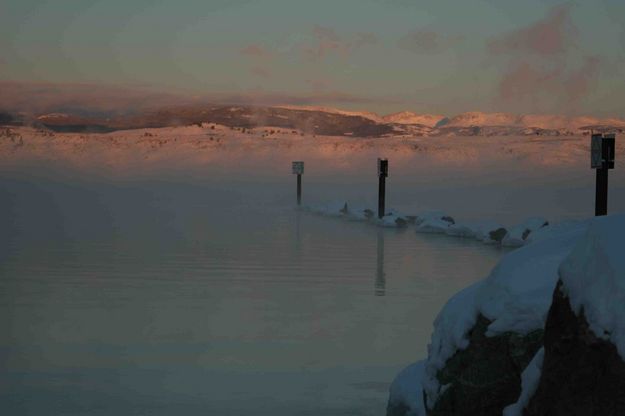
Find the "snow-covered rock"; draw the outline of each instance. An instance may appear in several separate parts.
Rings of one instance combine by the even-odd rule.
[[[417,232],[422,233],[445,233],[451,224],[450,222],[440,219],[431,218],[420,222],[415,228]]]
[[[327,203],[307,206],[305,209],[309,211],[320,215],[336,217],[340,217],[346,215],[347,211],[347,202],[329,202]]]
[[[419,361],[403,369],[396,377],[390,387],[387,409],[387,416],[426,416],[424,404],[421,384],[424,373],[424,361]]]
[[[545,237],[505,255],[487,278],[472,285],[452,297],[444,307],[435,320],[431,343],[428,347],[428,356],[423,384],[429,407],[435,403],[441,391],[437,374],[456,351],[467,348],[469,341],[467,336],[480,314],[491,322],[485,336],[495,336],[509,331],[522,335],[543,327],[550,304],[553,290],[558,277],[558,267],[585,231],[583,227],[575,226]]]
[[[544,356],[544,348],[541,348],[535,355],[521,375],[521,393],[519,399],[515,403],[508,406],[504,409],[502,416],[523,416],[523,410],[530,400],[537,388],[540,380]]]
[[[621,358],[625,360],[625,214],[595,218],[588,229],[587,233],[562,264],[560,268],[560,275],[565,292],[575,313],[579,315],[583,307],[585,317],[591,329],[597,337],[611,341],[617,348]]]
[[[423,233],[445,233],[448,227],[455,223],[454,219],[450,216],[441,211],[426,211],[419,214],[415,217],[415,231]]]
[[[505,228],[500,224],[494,221],[486,220],[474,224],[475,236],[476,239],[483,242],[487,244],[495,244],[501,242],[505,236],[507,232]]]
[[[544,335],[544,358],[538,387],[523,408],[523,415],[532,416],[588,415],[617,416],[625,414],[625,363],[624,355],[625,339],[625,262],[623,247],[625,232],[625,214],[593,218],[587,230],[560,266],[558,285],[554,291]]]
[[[503,246],[517,247],[525,244],[529,236],[532,232],[548,225],[548,221],[544,218],[540,217],[532,217],[517,225],[510,228],[501,242]]]
[[[476,238],[476,233],[477,227],[472,224],[459,223],[449,225],[445,231],[446,234],[452,236],[456,237],[471,238]]]
[[[378,225],[385,227],[395,228],[399,228],[406,227],[408,223],[408,221],[405,216],[392,212],[390,212],[377,221]]]
[[[355,207],[346,202],[331,202],[323,204],[311,205],[302,208],[305,210],[317,214],[325,216],[341,218],[351,221],[365,221],[372,224],[388,228],[402,228],[407,226],[409,219],[395,210],[391,210],[381,219],[377,218],[377,213],[372,209],[361,207]]]
[[[421,377],[414,382],[413,391],[407,390],[409,369],[394,385],[393,397],[405,397],[406,404],[423,390],[428,414],[472,414],[473,399],[487,400],[474,408],[492,414],[496,410],[505,416],[528,415],[618,415],[625,414],[625,355],[625,257],[623,253],[625,233],[625,215],[614,215],[582,221],[565,222],[537,229],[526,241],[526,245],[505,255],[487,278],[468,287],[451,298],[436,318],[431,341]],[[507,353],[517,367],[507,378],[497,371],[497,363],[508,365]],[[505,400],[501,400],[492,408],[491,396],[505,395]],[[501,389],[501,381],[514,388]],[[536,344],[537,338],[544,347],[539,349]]]

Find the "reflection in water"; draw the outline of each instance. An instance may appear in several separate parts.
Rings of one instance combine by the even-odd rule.
[[[375,282],[375,296],[385,296],[385,284],[386,282],[384,268],[384,231],[380,228],[377,232],[377,266]]]

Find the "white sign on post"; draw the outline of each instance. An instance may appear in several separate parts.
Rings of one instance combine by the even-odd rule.
[[[602,168],[603,163],[602,150],[602,139],[603,141],[602,135],[592,135],[591,140],[591,168],[593,169]]]
[[[292,173],[300,175],[304,173],[304,162],[302,161],[293,161],[292,164]]]

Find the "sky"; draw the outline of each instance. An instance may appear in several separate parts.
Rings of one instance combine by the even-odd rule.
[[[623,117],[625,93],[625,2],[621,0],[571,1],[539,0],[211,0],[38,0],[1,0],[0,5],[0,81],[24,84],[86,85],[95,88],[149,89],[185,95],[274,104],[329,105],[352,109],[364,109],[384,114],[403,110],[450,115],[466,111],[500,111],[522,113],[580,114]]]

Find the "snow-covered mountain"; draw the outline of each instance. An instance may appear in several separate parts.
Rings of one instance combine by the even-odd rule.
[[[617,119],[613,118],[609,119],[603,119],[586,116],[539,115],[532,114],[526,115],[518,115],[507,113],[497,113],[468,112],[453,116],[445,126],[452,127],[468,127],[503,126],[548,129],[564,129],[577,130],[589,126],[604,126],[625,127],[625,120]]]
[[[430,127],[436,126],[439,122],[446,117],[442,115],[424,114],[418,114],[413,112],[407,111],[403,111],[401,112],[395,113],[387,115],[382,118],[384,122],[390,123],[403,124],[417,124],[424,125]]]
[[[321,135],[362,137],[423,136],[565,136],[587,134],[591,131],[625,133],[625,120],[614,118],[604,119],[584,116],[540,115],[531,114],[523,115],[505,113],[467,112],[450,117],[434,114],[421,114],[405,111],[384,116],[365,111],[351,111],[321,106],[269,106],[196,104],[118,115],[103,114],[86,116],[69,112],[56,112],[31,115],[20,119],[31,120],[31,124],[53,130],[71,132],[92,131],[105,132],[109,131],[212,123],[235,128],[273,127],[286,128],[301,132]],[[0,120],[18,119],[7,113]]]

